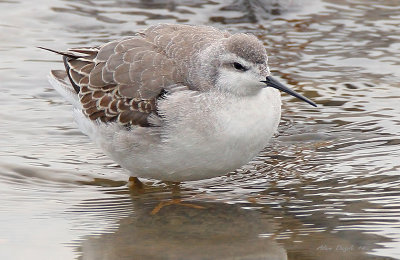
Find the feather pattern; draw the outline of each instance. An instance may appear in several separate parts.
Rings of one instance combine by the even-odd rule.
[[[151,126],[149,117],[158,116],[157,107],[157,100],[172,86],[180,85],[187,89],[195,90],[199,88],[199,83],[188,80],[193,56],[217,38],[224,38],[230,35],[210,27],[193,27],[185,25],[168,25],[164,24],[150,27],[134,36],[113,41],[98,47],[90,48],[73,48],[64,53],[64,62],[69,79],[77,92],[85,114],[92,120],[99,120],[103,122],[115,122],[128,127],[136,125],[147,127]],[[187,47],[182,49],[182,44]]]

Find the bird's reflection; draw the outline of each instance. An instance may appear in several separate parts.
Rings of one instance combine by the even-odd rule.
[[[99,236],[88,236],[82,242],[80,248],[82,254],[80,259],[224,259],[288,259],[285,249],[272,238],[261,238],[259,234],[273,233],[276,228],[273,218],[269,218],[254,210],[244,209],[238,205],[233,205],[215,201],[207,202],[194,200],[190,201],[185,200],[184,196],[179,197],[175,194],[173,199],[180,199],[186,203],[198,206],[196,207],[186,206],[178,204],[171,204],[162,208],[154,214],[154,208],[162,201],[167,201],[171,199],[171,194],[164,193],[132,195],[132,215],[119,220],[117,230],[112,233],[106,233]]]

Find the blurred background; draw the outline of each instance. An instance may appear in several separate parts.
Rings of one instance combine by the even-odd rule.
[[[0,0],[0,259],[400,259],[400,117],[400,3],[396,0],[255,0],[133,1],[111,0]],[[60,56],[35,48],[41,46],[61,50],[82,46],[95,46],[136,32],[156,23],[179,23],[212,25],[228,31],[253,33],[266,45],[272,75],[319,104],[317,109],[283,94],[282,121],[276,136],[268,147],[252,162],[233,173],[209,180],[182,183],[179,189],[156,181],[144,180],[148,188],[142,195],[130,191],[126,185],[127,175],[75,128],[70,107],[50,86],[46,78],[50,69],[63,67]],[[155,215],[152,210],[161,202],[167,202],[173,199],[179,199],[198,208],[171,205],[163,207]]]

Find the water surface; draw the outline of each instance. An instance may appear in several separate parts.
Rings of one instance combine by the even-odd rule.
[[[400,259],[400,118],[400,33],[400,3],[391,0],[373,1],[341,0],[265,1],[118,1],[74,0],[0,1],[0,121],[0,259],[189,259],[290,259]],[[174,23],[208,24],[234,32],[252,32],[265,42],[273,75],[315,101],[320,106],[316,109],[287,95],[283,95],[283,114],[279,132],[268,147],[252,162],[232,174],[208,180],[184,183],[179,187],[170,187],[159,182],[147,181],[148,188],[144,194],[133,193],[127,188],[124,172],[77,130],[72,120],[71,107],[47,84],[46,75],[51,68],[63,68],[58,56],[34,48],[41,45],[62,50],[69,47],[93,46],[133,33],[150,25],[163,22]],[[168,205],[153,214],[160,202],[168,202],[172,199],[181,200],[190,206]]]

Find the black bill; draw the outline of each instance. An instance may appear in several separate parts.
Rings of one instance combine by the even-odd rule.
[[[268,76],[265,81],[260,81],[266,84],[267,86],[272,87],[279,90],[289,94],[297,98],[306,102],[315,107],[317,107],[317,106],[314,102],[291,89],[285,86],[270,76]]]

